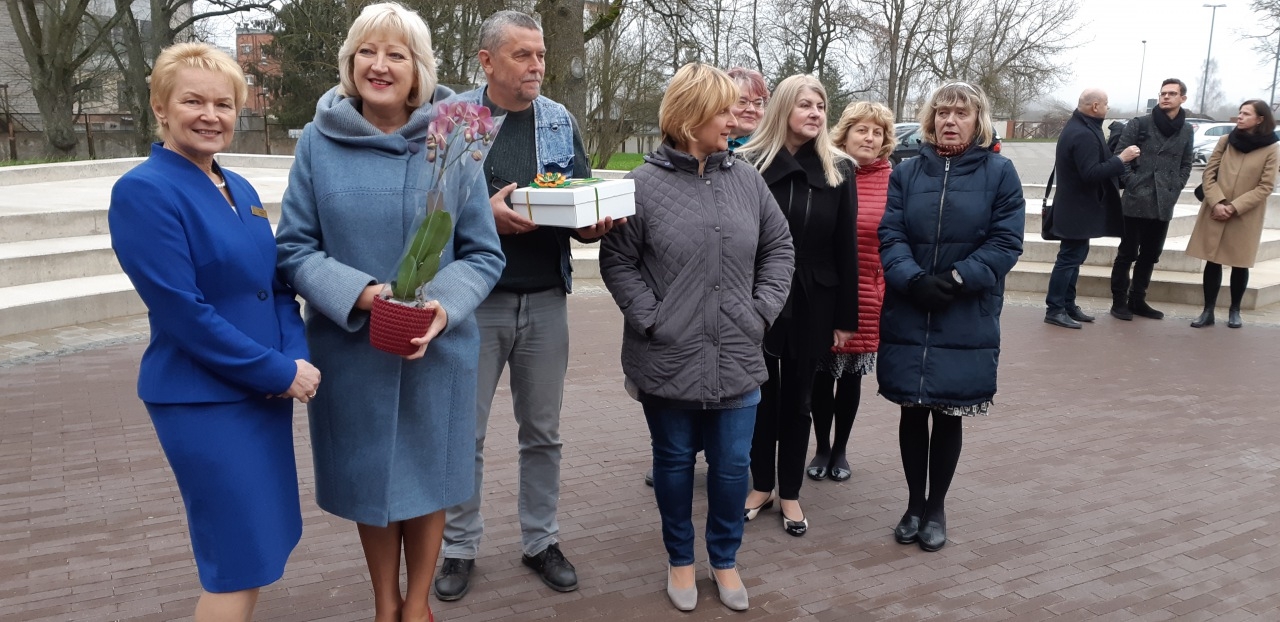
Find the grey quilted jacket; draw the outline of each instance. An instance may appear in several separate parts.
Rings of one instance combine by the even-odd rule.
[[[628,175],[636,184],[636,215],[603,238],[600,259],[602,277],[625,318],[621,358],[624,374],[643,394],[673,400],[712,404],[751,393],[767,379],[761,343],[767,327],[777,317],[787,298],[794,265],[794,254],[788,225],[762,177],[755,169],[724,151],[710,156],[700,176],[694,157],[665,145],[646,156],[645,163]]]

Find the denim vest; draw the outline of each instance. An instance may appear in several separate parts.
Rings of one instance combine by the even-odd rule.
[[[534,101],[535,146],[539,172],[552,172],[571,177],[575,168],[574,127],[570,114],[564,106],[540,94]],[[561,251],[561,273],[567,293],[572,291],[571,260],[570,246],[567,235],[557,237]],[[486,85],[451,97],[472,104],[483,104],[483,96]]]

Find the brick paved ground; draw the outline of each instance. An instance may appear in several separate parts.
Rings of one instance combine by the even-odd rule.
[[[1280,530],[1275,478],[1280,474],[1280,430],[1273,407],[1280,399],[1275,360],[1280,334],[1264,314],[1241,330],[1191,330],[1184,320],[1123,322],[1103,318],[1080,332],[1046,326],[1031,295],[1006,309],[1001,391],[992,417],[966,422],[967,442],[948,506],[951,543],[935,555],[892,542],[891,529],[905,505],[905,490],[896,448],[896,413],[868,381],[851,448],[854,477],[844,484],[806,482],[802,496],[812,527],[800,540],[783,534],[776,509],[749,525],[739,559],[754,609],[737,615],[720,606],[703,570],[698,610],[677,616],[663,594],[665,557],[651,491],[639,482],[649,457],[643,417],[622,390],[617,363],[619,317],[609,297],[596,290],[571,297],[571,321],[576,328],[564,415],[564,479],[561,519],[565,550],[579,568],[582,588],[574,594],[552,593],[520,564],[514,495],[514,433],[508,392],[499,390],[490,438],[486,538],[470,595],[456,604],[434,603],[439,620],[655,620],[1046,619],[1280,619]],[[97,327],[113,345],[57,356],[10,356],[0,376],[0,620],[168,620],[189,617],[198,588],[178,494],[133,386],[142,341],[118,326]],[[306,531],[282,581],[263,590],[258,620],[369,620],[372,601],[354,527],[315,509],[305,416],[295,422]],[[97,341],[35,336],[26,348],[62,351]]]

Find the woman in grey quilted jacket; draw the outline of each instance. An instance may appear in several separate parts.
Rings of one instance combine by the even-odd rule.
[[[761,384],[768,378],[760,342],[787,300],[794,258],[788,225],[760,174],[727,151],[727,140],[736,123],[730,108],[739,98],[739,89],[723,71],[695,62],[681,68],[671,80],[658,113],[663,142],[629,177],[636,181],[636,212],[626,227],[616,229],[603,239],[600,261],[602,277],[624,316],[622,364],[628,387],[640,401],[650,429],[654,463],[654,486],[669,560],[668,595],[679,610],[692,610],[697,603],[692,506],[695,455],[700,445],[706,450],[708,510],[706,541],[712,576],[723,604],[738,611],[748,608],[747,594],[735,565],[743,531],[743,506],[748,490],[749,454]]]

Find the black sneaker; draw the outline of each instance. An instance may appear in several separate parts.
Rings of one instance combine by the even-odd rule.
[[[653,479],[654,471],[651,466],[646,472],[644,478],[644,482],[647,486],[652,487],[654,486],[654,481]]]
[[[558,543],[550,545],[540,553],[534,556],[523,555],[522,560],[525,565],[535,570],[546,585],[559,592],[570,592],[578,589],[578,582],[575,567],[562,555]]]
[[[435,594],[440,601],[455,601],[460,599],[468,592],[470,574],[474,567],[474,559],[468,559],[450,558],[446,557],[443,561],[438,574],[434,581]]]

